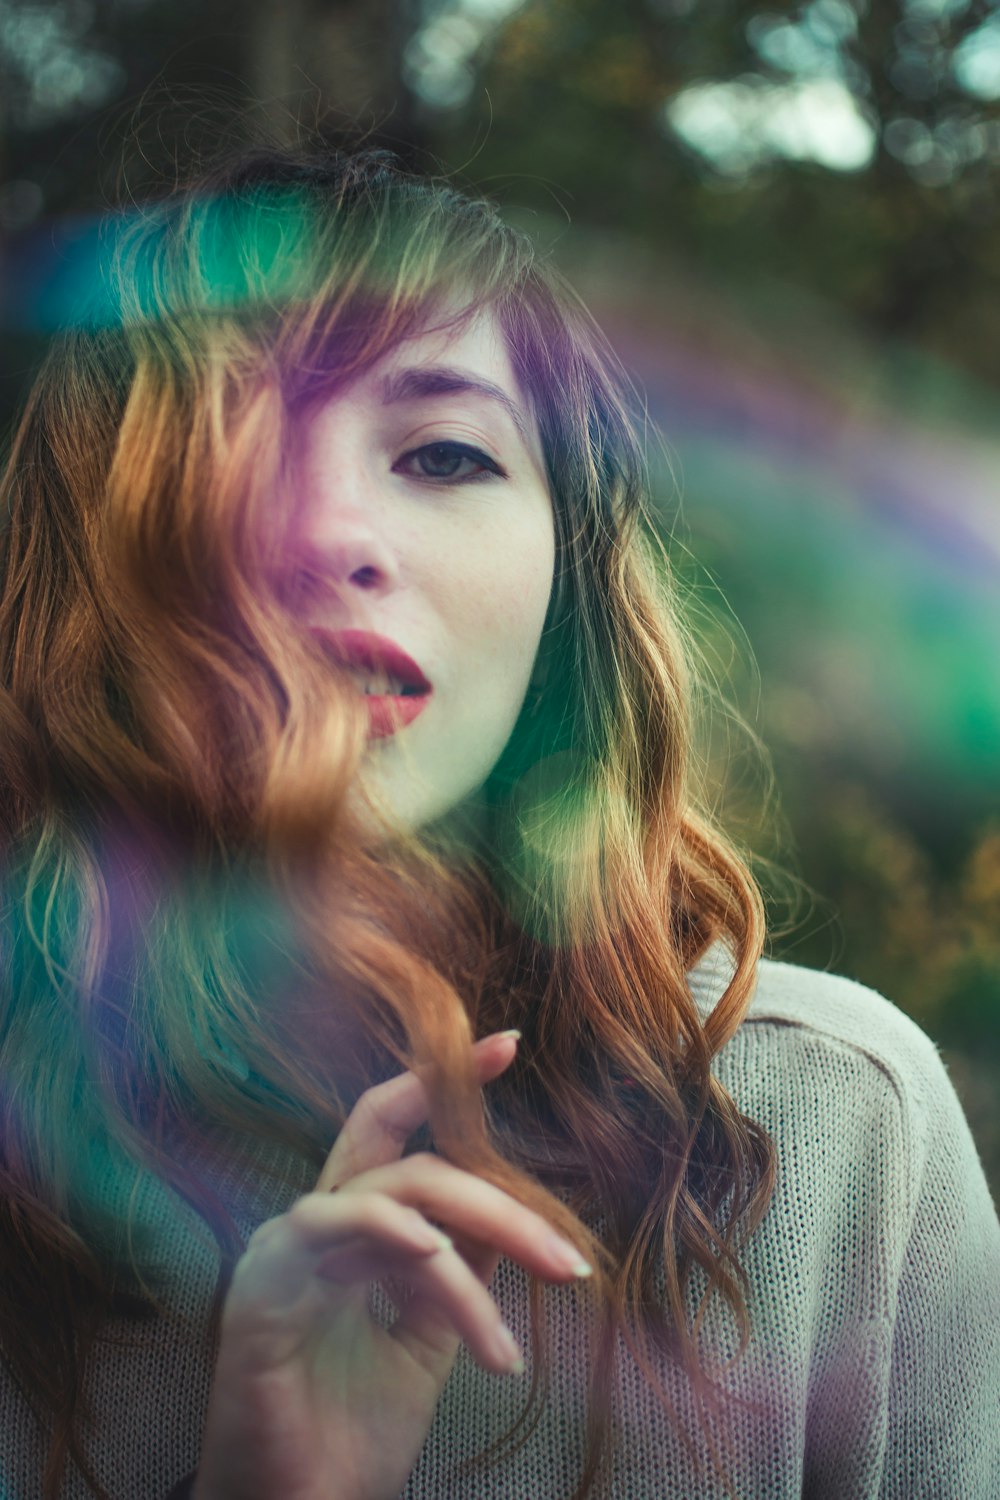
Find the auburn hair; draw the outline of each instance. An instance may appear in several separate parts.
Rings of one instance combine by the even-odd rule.
[[[137,1182],[151,1175],[196,1208],[219,1244],[215,1324],[241,1244],[228,1210],[174,1148],[179,1133],[211,1120],[321,1162],[361,1091],[405,1066],[426,1068],[433,1105],[427,1136],[434,1150],[543,1213],[594,1262],[598,1318],[582,1498],[598,1483],[609,1452],[614,1343],[619,1332],[670,1413],[653,1361],[662,1354],[683,1364],[701,1401],[704,1445],[716,1474],[726,1467],[709,1426],[718,1386],[697,1345],[705,1304],[717,1291],[750,1337],[741,1249],[764,1213],[774,1185],[774,1145],[711,1075],[712,1059],[745,1017],[765,936],[761,898],[743,857],[711,821],[693,747],[698,684],[651,509],[633,396],[612,354],[561,276],[487,203],[403,170],[387,152],[256,151],[107,222],[105,287],[89,320],[55,339],[13,434],[2,484],[0,624],[0,851],[4,909],[0,956],[0,1347],[48,1436],[44,1500],[55,1500],[69,1460],[99,1500],[108,1500],[80,1446],[88,1367],[112,1312],[153,1317],[160,1304],[132,1210]],[[366,746],[360,706],[295,621],[289,595],[331,580],[286,576],[280,526],[300,414],[428,327],[461,327],[484,311],[495,317],[542,440],[555,518],[557,569],[538,661],[544,681],[477,800],[478,819],[365,838],[346,797]],[[473,1079],[470,1041],[512,1025],[524,1033],[518,1059],[484,1096]],[[696,1009],[687,974],[713,942],[730,952],[733,977],[707,1020]],[[534,1379],[517,1433],[547,1389],[541,1284],[532,1284]],[[706,1281],[692,1327],[684,1296],[696,1264]]]

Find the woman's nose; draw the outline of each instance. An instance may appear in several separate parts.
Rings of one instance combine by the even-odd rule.
[[[399,582],[399,569],[397,557],[375,516],[358,503],[338,504],[328,500],[315,507],[306,524],[305,549],[313,566],[317,567],[338,584],[381,593],[391,591]]]
[[[342,533],[329,547],[328,566],[337,583],[350,584],[369,591],[386,592],[395,587],[398,580],[398,570],[395,558],[388,546],[363,522],[345,522]]]

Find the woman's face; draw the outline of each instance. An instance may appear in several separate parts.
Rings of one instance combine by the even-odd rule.
[[[432,332],[406,342],[306,418],[301,493],[294,521],[294,560],[335,580],[339,599],[306,620],[326,649],[349,660],[360,691],[369,691],[371,733],[362,772],[365,788],[394,819],[413,829],[453,809],[483,784],[510,738],[530,681],[552,586],[555,548],[552,507],[537,429],[515,380],[502,335],[491,318],[484,316],[457,333]],[[400,661],[385,657],[390,642],[415,664],[429,690]],[[353,632],[373,633],[379,640],[366,642]]]

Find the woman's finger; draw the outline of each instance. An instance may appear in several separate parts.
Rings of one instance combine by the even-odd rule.
[[[370,1170],[346,1184],[338,1195],[315,1193],[303,1196],[289,1213],[304,1247],[319,1254],[342,1232],[346,1210],[356,1203],[359,1216],[366,1212],[365,1205],[388,1199],[435,1222],[451,1240],[463,1238],[515,1260],[532,1274],[551,1280],[567,1280],[592,1274],[576,1247],[561,1237],[541,1215],[522,1204],[500,1188],[425,1152]],[[353,1221],[363,1225],[363,1217]]]
[[[253,1233],[235,1269],[231,1302],[272,1312],[297,1301],[303,1287],[318,1267],[342,1250],[355,1256],[359,1245],[367,1245],[372,1254],[385,1252],[416,1259],[433,1254],[451,1241],[416,1210],[378,1192],[353,1195],[306,1195],[284,1215],[266,1222]]]
[[[524,1368],[521,1352],[486,1287],[461,1255],[453,1249],[444,1250],[408,1269],[405,1278],[418,1295],[404,1299],[389,1334],[420,1362],[426,1364],[428,1355],[435,1360],[452,1358],[460,1341],[466,1342],[473,1357],[485,1368],[500,1375]]]
[[[361,1281],[384,1277],[390,1281],[389,1294],[396,1303],[398,1315],[389,1333],[426,1365],[428,1356],[436,1360],[452,1358],[460,1341],[467,1342],[474,1357],[489,1371],[507,1373],[516,1365],[520,1353],[503,1323],[498,1307],[481,1279],[460,1254],[448,1244],[429,1255],[408,1255],[397,1247],[371,1246],[351,1239],[320,1260],[316,1274],[322,1279],[351,1289]]]
[[[510,1341],[504,1339],[499,1311],[485,1286],[446,1236],[422,1219],[417,1211],[377,1192],[313,1195],[295,1205],[285,1216],[256,1232],[237,1267],[224,1315],[225,1335],[240,1338],[247,1364],[268,1368],[287,1359],[346,1295],[345,1308],[372,1279],[397,1278],[408,1288],[400,1336],[415,1355],[422,1354],[426,1364],[453,1355],[460,1339],[467,1339],[476,1357],[489,1369],[500,1372],[511,1366]]]
[[[365,1091],[348,1117],[318,1177],[315,1192],[330,1191],[363,1172],[399,1159],[410,1136],[429,1117],[430,1105],[425,1086],[415,1072],[409,1071]],[[480,1083],[485,1083],[503,1071],[514,1058],[519,1032],[510,1031],[494,1034],[475,1044],[473,1051]]]

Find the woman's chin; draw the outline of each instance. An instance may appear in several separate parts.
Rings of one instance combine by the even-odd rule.
[[[347,807],[362,837],[378,845],[411,835],[435,817],[435,803],[440,801],[430,789],[411,776],[396,773],[388,775],[369,760],[362,765],[357,782],[348,794]]]
[[[442,789],[431,786],[412,775],[379,775],[369,763],[361,768],[358,784],[348,793],[347,810],[361,838],[370,846],[381,846],[418,835],[442,851],[453,845],[465,848],[475,847],[482,838],[488,811],[477,789],[463,796],[457,802]]]

